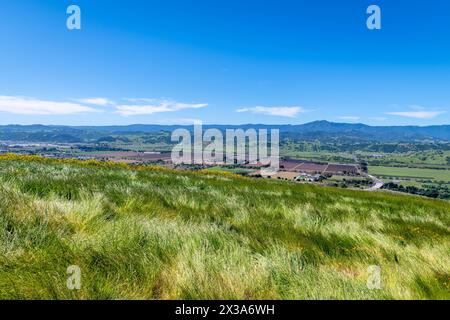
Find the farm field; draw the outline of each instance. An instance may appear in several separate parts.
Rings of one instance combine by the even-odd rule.
[[[352,154],[343,152],[339,153],[334,153],[319,151],[304,152],[294,151],[285,148],[281,148],[281,153],[283,156],[312,161],[325,162],[331,162],[350,163],[354,163],[354,158]]]
[[[91,161],[59,160],[10,155],[0,156],[0,249],[0,299],[409,299],[450,299],[450,257],[447,252],[450,245],[450,202],[384,192],[369,192],[320,187],[313,185],[245,178],[234,174],[214,171],[179,171],[156,167],[137,166]],[[67,269],[71,265],[79,266],[82,277],[80,290],[70,290],[66,287]],[[381,289],[374,290],[367,287],[370,265],[381,267]]]
[[[416,168],[396,167],[374,166],[369,166],[369,173],[381,177],[379,176],[398,178],[426,179],[440,181],[446,181],[450,182],[450,170],[440,170],[436,169]]]

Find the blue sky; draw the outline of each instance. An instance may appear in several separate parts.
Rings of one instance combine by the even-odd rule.
[[[324,119],[337,122],[360,122],[375,125],[450,124],[450,2],[446,0],[370,0],[313,1],[191,0],[106,1],[100,0],[3,0],[0,5],[0,123],[92,125],[143,123],[186,123],[198,119],[210,124],[268,123],[273,124],[290,123],[295,124]],[[372,4],[380,5],[382,12],[382,30],[368,30],[366,26],[366,8]],[[66,8],[74,3],[81,8],[82,29],[70,31],[66,28]]]

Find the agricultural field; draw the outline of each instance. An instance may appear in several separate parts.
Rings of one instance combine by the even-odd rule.
[[[281,153],[282,156],[289,157],[306,160],[316,162],[329,162],[350,163],[354,163],[355,157],[350,153],[342,152],[336,153],[321,151],[310,151],[306,152],[298,151],[293,151],[288,149],[282,148]]]
[[[60,160],[3,154],[0,161],[0,299],[450,299],[450,228],[450,202],[390,193],[347,190],[271,180],[245,178],[231,173],[212,171],[181,171],[151,166],[138,166],[94,161]],[[69,290],[66,285],[67,268],[72,265],[80,266],[81,274],[81,290]],[[371,265],[381,267],[381,289],[369,289],[367,282]]]
[[[412,179],[431,180],[449,182],[450,184],[450,170],[427,169],[417,168],[397,167],[371,166],[369,166],[369,173],[379,177],[396,178],[400,179],[405,178]]]

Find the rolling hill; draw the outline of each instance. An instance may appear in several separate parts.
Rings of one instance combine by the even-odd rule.
[[[12,155],[1,155],[0,163],[0,299],[418,299],[450,299],[450,275],[450,229],[450,203],[382,192],[365,192],[245,178],[231,174],[205,171],[178,171],[155,167],[132,166],[92,161],[58,160]],[[66,285],[68,266],[77,265],[81,271],[81,290],[69,290]],[[371,266],[379,266],[381,270],[381,289],[368,289]]]
[[[300,125],[273,125],[249,124],[233,126],[229,125],[205,125],[203,129],[216,128],[223,130],[230,128],[235,129],[240,128],[245,130],[249,128],[260,129],[279,129],[282,137],[290,137],[296,139],[329,141],[331,139],[358,141],[400,141],[405,142],[429,140],[450,141],[450,125],[430,126],[370,126],[361,124],[336,123],[325,121],[317,121]],[[32,125],[28,126],[14,125],[0,126],[0,140],[7,141],[50,142],[89,142],[103,137],[108,134],[125,135],[135,133],[153,133],[162,131],[169,132],[182,127],[192,130],[192,126],[158,125],[135,124],[126,126],[54,126]]]

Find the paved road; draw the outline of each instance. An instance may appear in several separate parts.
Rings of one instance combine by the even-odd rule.
[[[367,190],[371,191],[375,191],[381,188],[384,184],[382,181],[375,177],[371,175],[368,175],[368,177],[372,179],[374,183],[374,185],[368,189]]]

